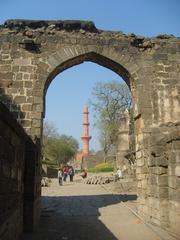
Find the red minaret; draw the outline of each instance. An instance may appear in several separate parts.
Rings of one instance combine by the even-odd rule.
[[[88,107],[86,106],[84,106],[83,112],[84,116],[83,127],[83,134],[81,138],[83,143],[83,156],[87,156],[89,153],[89,142],[91,138],[89,135],[89,127],[88,116],[89,112],[88,111]]]

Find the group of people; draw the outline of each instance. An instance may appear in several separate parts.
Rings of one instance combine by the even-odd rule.
[[[70,181],[71,182],[73,182],[74,172],[74,168],[71,166],[66,166],[62,168],[59,168],[58,171],[58,177],[59,185],[63,185],[63,180],[65,183],[67,178],[69,175]]]
[[[59,185],[63,185],[63,182],[66,182],[68,175],[71,183],[72,181],[73,183],[73,178],[75,174],[74,168],[71,166],[64,166],[63,168],[59,168],[58,171],[58,179]],[[83,171],[81,175],[82,178],[86,178],[87,176],[87,172],[84,168]]]

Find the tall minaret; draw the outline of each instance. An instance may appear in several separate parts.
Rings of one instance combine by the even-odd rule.
[[[89,135],[89,127],[88,116],[89,112],[88,111],[88,107],[86,106],[84,106],[83,112],[84,116],[83,127],[83,134],[81,138],[83,143],[83,156],[87,156],[89,153],[89,142],[91,138]]]

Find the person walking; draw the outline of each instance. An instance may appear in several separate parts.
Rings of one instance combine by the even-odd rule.
[[[66,182],[66,179],[68,175],[68,170],[69,172],[68,166],[65,166],[63,169],[63,181]]]
[[[58,170],[58,179],[59,185],[61,185],[62,187],[63,183],[63,171],[60,167]]]
[[[70,166],[69,169],[68,173],[70,178],[70,182],[73,182],[74,172],[74,170],[72,166]]]

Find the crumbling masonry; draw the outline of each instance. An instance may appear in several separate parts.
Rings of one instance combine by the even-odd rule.
[[[111,32],[98,30],[92,22],[70,21],[46,21],[10,20],[0,27],[0,100],[12,113],[19,123],[9,120],[13,117],[2,105],[0,109],[0,180],[1,185],[0,198],[1,204],[0,219],[1,223],[0,234],[0,239],[18,239],[23,229],[32,230],[38,221],[40,205],[40,144],[42,128],[42,120],[45,114],[45,96],[49,86],[57,74],[73,66],[86,61],[91,61],[108,68],[120,75],[129,86],[132,93],[135,123],[136,153],[137,164],[136,171],[138,190],[139,213],[145,220],[155,223],[180,237],[180,113],[180,40],[174,36],[162,35],[152,38],[146,38],[132,34],[127,35],[120,32]],[[20,130],[18,123],[26,130]],[[13,154],[9,153],[13,148]],[[2,201],[6,206],[1,205]],[[16,221],[16,227],[13,226]]]

